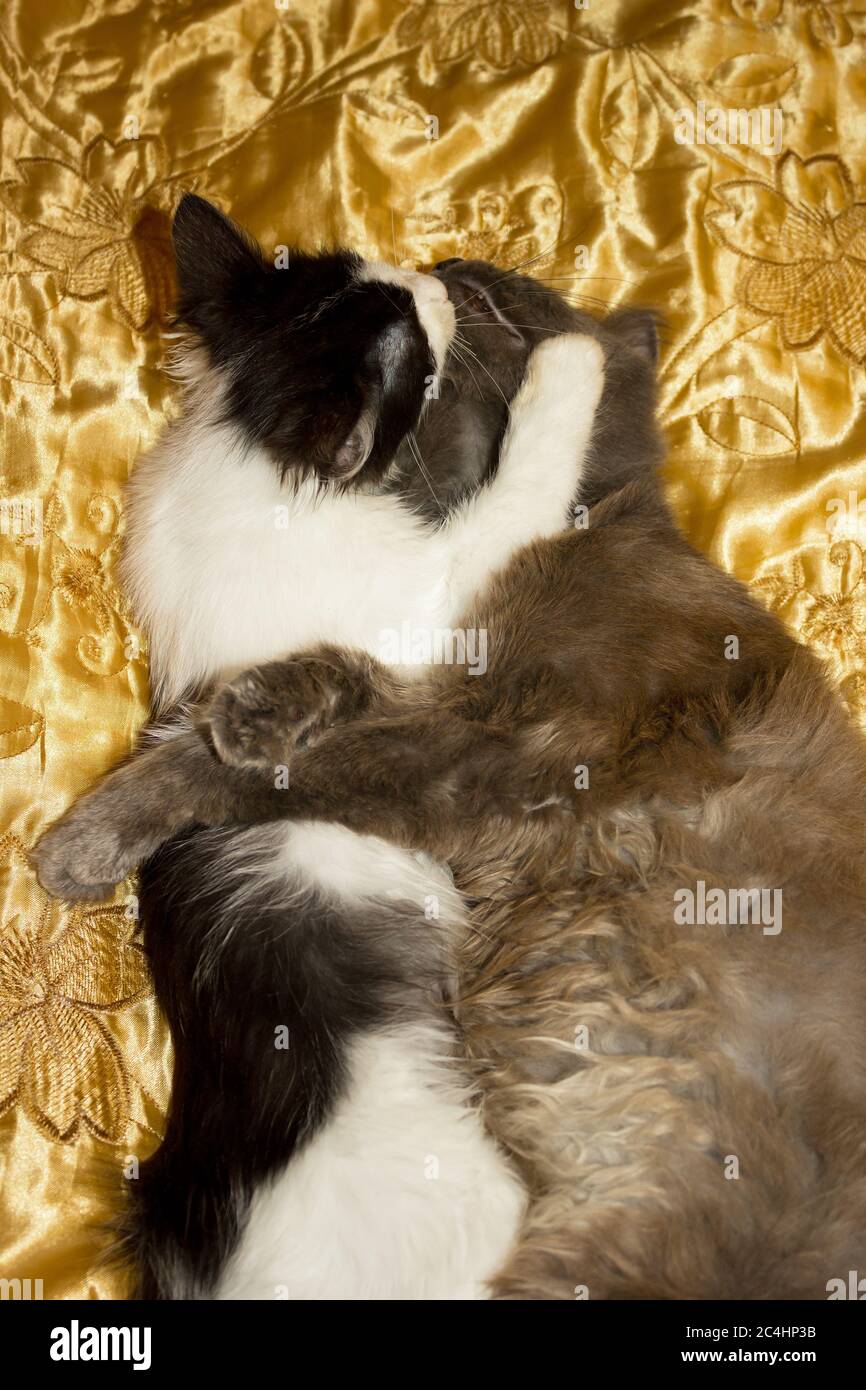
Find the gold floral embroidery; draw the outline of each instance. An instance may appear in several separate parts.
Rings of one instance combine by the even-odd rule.
[[[775,184],[753,179],[724,182],[713,190],[723,207],[708,218],[722,242],[749,263],[740,291],[746,306],[779,319],[786,346],[797,349],[809,346],[826,333],[841,352],[858,363],[866,362],[866,203],[855,201],[853,185],[845,164],[838,157],[823,155],[804,160],[790,150],[777,162]]]
[[[422,199],[418,211],[405,220],[416,260],[427,263],[453,254],[466,259],[485,259],[505,267],[525,266],[536,273],[546,255],[560,239],[564,197],[556,184],[548,182],[515,191],[510,195],[488,189],[463,202],[444,200],[434,194]]]
[[[128,602],[112,578],[116,545],[118,540],[116,507],[110,498],[93,493],[86,508],[87,518],[99,533],[107,534],[107,543],[100,553],[65,542],[57,529],[60,510],[53,494],[45,510],[43,547],[49,551],[45,597],[40,604],[26,610],[26,625],[15,626],[16,599],[22,599],[27,582],[21,578],[20,585],[0,584],[0,636],[23,638],[28,646],[35,649],[41,645],[40,628],[50,613],[54,595],[77,614],[88,613],[96,628],[78,639],[76,650],[79,660],[86,671],[96,675],[115,675],[130,662],[142,660],[147,650],[132,623]]]
[[[39,265],[63,273],[65,293],[80,300],[109,296],[122,318],[134,329],[143,330],[153,318],[165,319],[172,292],[172,260],[167,216],[177,198],[177,182],[169,178],[166,153],[162,141],[148,136],[115,144],[100,135],[84,150],[79,168],[53,158],[18,158],[18,178],[2,184],[2,200],[29,228],[19,248]]]
[[[474,3],[457,0],[445,0],[441,3],[432,3],[428,0],[408,0],[412,8],[398,26],[398,39],[407,44],[426,43],[434,60],[443,64],[450,64],[470,56],[477,56],[490,66],[501,69],[510,67],[517,62],[536,65],[553,56],[560,44],[560,33],[553,27],[548,0],[524,0],[520,3],[509,3],[505,0],[478,0]]]
[[[855,654],[860,648],[866,635],[866,592],[856,592],[813,596],[809,612],[802,626],[802,635],[808,641],[829,649],[838,649]]]
[[[100,558],[89,551],[78,549],[70,549],[56,559],[53,576],[56,589],[70,605],[92,605],[95,601],[100,611],[104,606],[102,596],[103,575]]]
[[[110,578],[110,567],[114,559],[112,546],[99,555],[85,549],[68,546],[55,535],[57,550],[52,563],[52,591],[73,609],[86,611],[95,621],[96,631],[81,637],[77,644],[77,655],[84,668],[92,673],[114,674],[140,655],[140,644],[129,623],[126,602]]]
[[[41,906],[24,920],[18,915],[3,923],[0,933],[0,1115],[17,1103],[49,1137],[65,1142],[75,1138],[81,1125],[99,1138],[120,1141],[129,1115],[129,1083],[121,1052],[105,1019],[151,993],[142,949],[130,940],[136,924],[126,919],[121,906],[72,910],[63,929],[57,931],[62,909],[42,896]],[[9,835],[3,847],[15,851]]]
[[[851,41],[853,34],[850,22],[845,12],[849,0],[792,0],[796,10],[805,13],[810,34],[818,43],[828,47],[844,47]],[[733,10],[740,17],[762,25],[774,23],[782,13],[784,0],[733,0]]]
[[[788,571],[772,571],[754,582],[753,586],[771,609],[784,617],[806,643],[814,647],[831,663],[843,694],[854,712],[862,717],[866,716],[866,631],[866,578],[863,549],[859,542],[849,538],[832,542],[828,554],[829,563],[839,571],[839,588],[833,592],[815,592],[808,582],[803,561],[799,555],[794,558]]]
[[[831,594],[809,594],[809,602],[801,628],[803,637],[831,654],[856,659],[866,657],[866,579],[864,575],[863,550],[858,542],[849,539],[835,542],[830,547],[829,560],[840,572],[840,590]]]

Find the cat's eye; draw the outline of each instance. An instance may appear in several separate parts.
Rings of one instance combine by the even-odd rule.
[[[471,297],[467,299],[463,307],[470,313],[474,314],[478,313],[490,315],[493,311],[490,302],[485,295],[480,292],[476,292]]]
[[[458,322],[466,324],[468,328],[478,328],[490,325],[499,326],[515,339],[522,342],[523,338],[519,329],[510,323],[507,316],[484,290],[470,285],[464,281],[459,287],[461,291],[465,288],[465,297],[459,301],[455,300],[458,310]]]

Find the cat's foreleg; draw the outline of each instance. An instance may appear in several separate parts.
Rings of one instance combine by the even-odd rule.
[[[267,769],[283,764],[289,755],[313,742],[326,727],[363,716],[374,709],[398,708],[402,684],[385,667],[364,652],[324,646],[311,651],[248,669],[218,691],[208,709],[207,720],[214,748],[222,762],[238,768]]]
[[[305,656],[248,670],[217,694],[201,724],[143,751],[104,778],[43,835],[32,854],[40,884],[54,895],[71,901],[100,899],[172,836],[195,825],[211,826],[278,819],[289,814],[285,793],[285,763],[300,749],[311,746],[323,730],[340,721],[356,719],[375,705],[382,711],[400,695],[397,683],[383,667],[365,655],[323,647]]]
[[[461,613],[494,572],[503,567],[520,547],[563,531],[579,491],[595,417],[604,382],[604,352],[598,341],[589,335],[562,334],[540,343],[530,355],[524,380],[512,404],[510,422],[501,448],[499,467],[493,479],[456,511],[446,527],[452,610]]]
[[[222,762],[204,731],[194,730],[143,753],[104,778],[41,837],[31,854],[41,886],[52,895],[70,901],[95,901],[108,896],[114,887],[170,838],[192,827],[310,818],[326,819],[419,848],[438,846],[455,818],[449,760],[460,759],[464,784],[469,767],[469,742],[459,727],[417,716],[374,721],[360,719],[326,728],[319,743],[304,741],[309,724],[306,715],[291,726],[292,704],[278,718],[286,742],[278,745],[276,732],[265,734],[270,762],[257,755],[246,763],[246,734],[241,732],[236,742],[226,716],[220,748],[237,762]]]
[[[518,758],[512,740],[451,716],[430,713],[361,720],[333,728],[314,746],[300,749],[288,762],[287,786],[281,806],[281,817],[333,821],[362,834],[372,834],[414,850],[421,850],[447,861],[468,831],[495,816],[511,821],[525,817],[535,802],[546,798],[537,793]]]
[[[32,853],[39,879],[47,891],[69,900],[99,899],[170,837],[195,825],[212,826],[289,819],[325,819],[448,859],[467,829],[488,818],[521,819],[558,795],[549,771],[537,765],[518,736],[492,730],[425,701],[423,690],[402,691],[396,678],[364,653],[316,652],[250,670],[217,693],[200,726],[144,752],[108,776],[45,834]]]
[[[217,823],[213,818],[225,809],[224,784],[229,772],[216,756],[204,732],[193,729],[143,751],[109,774],[93,789],[80,798],[40,839],[31,854],[41,886],[53,895],[71,901],[100,899],[108,896],[113,887],[154,852],[165,841],[196,822]]]
[[[540,764],[520,738],[505,730],[494,731],[439,704],[422,688],[411,686],[401,692],[394,677],[368,658],[344,653],[344,666],[305,655],[245,673],[215,695],[209,712],[215,747],[237,767],[254,768],[262,773],[260,805],[252,807],[252,819],[305,818],[334,821],[360,833],[373,834],[447,859],[468,829],[492,817],[520,821],[553,798],[550,769]]]

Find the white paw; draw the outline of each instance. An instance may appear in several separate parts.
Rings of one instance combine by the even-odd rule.
[[[547,339],[534,348],[529,359],[525,383],[534,396],[560,400],[565,396],[581,395],[593,408],[600,397],[604,381],[604,352],[598,340],[588,334],[562,334]]]

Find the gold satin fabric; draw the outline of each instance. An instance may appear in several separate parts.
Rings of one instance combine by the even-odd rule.
[[[588,4],[462,0],[291,0],[7,0],[0,21],[2,108],[0,379],[3,430],[0,577],[0,757],[2,880],[0,887],[0,1278],[42,1279],[45,1298],[121,1296],[124,1278],[99,1266],[100,1224],[115,1208],[122,1183],[157,1142],[171,1074],[169,1040],[155,1009],[137,936],[132,883],[109,905],[72,911],[45,899],[26,859],[37,834],[128,749],[147,708],[146,658],[115,576],[124,480],[161,429],[174,392],[161,372],[161,330],[172,295],[168,217],[182,189],[198,189],[252,228],[268,247],[338,241],[412,267],[456,254],[527,267],[591,309],[629,302],[660,306],[667,318],[661,364],[661,411],[670,444],[669,495],[694,542],[756,590],[824,658],[859,718],[866,712],[866,410],[866,5],[863,0],[589,0]],[[782,113],[780,146],[682,141],[683,112],[696,120],[707,111],[762,108]],[[29,530],[11,503],[38,501]]]

